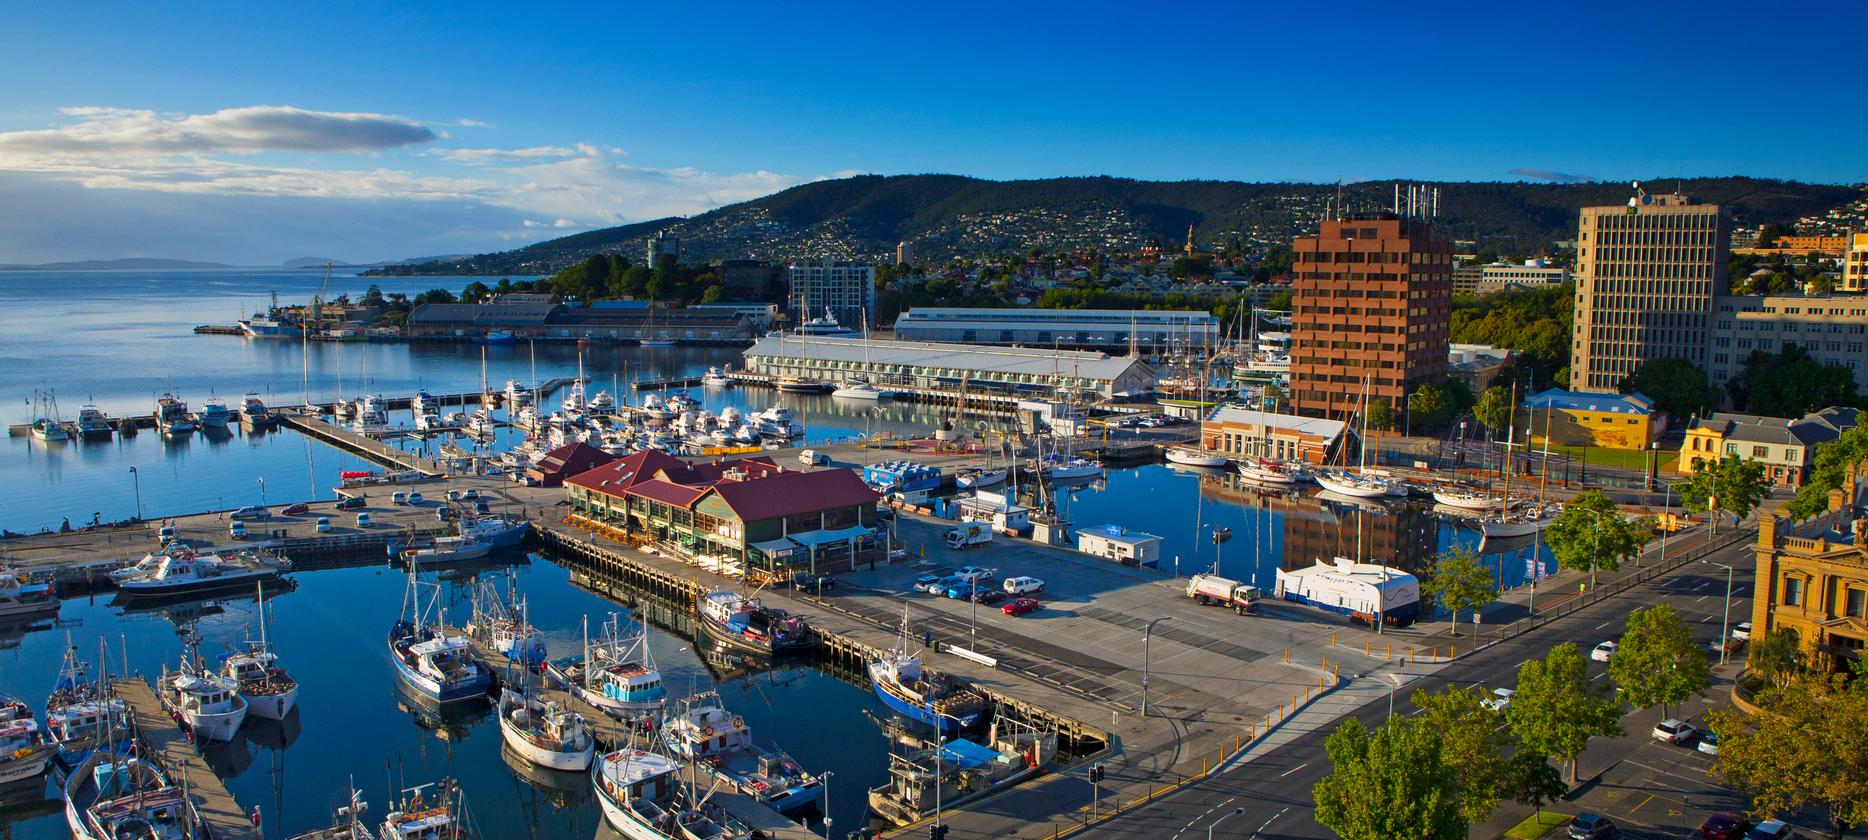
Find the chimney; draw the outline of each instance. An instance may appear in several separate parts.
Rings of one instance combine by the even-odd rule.
[[[1847,504],[1848,494],[1841,488],[1833,488],[1828,491],[1827,498],[1827,512],[1839,511]],[[1850,470],[1851,476],[1849,484],[1852,490],[1853,480],[1853,467]]]
[[[1761,548],[1776,548],[1776,535],[1779,528],[1780,518],[1775,515],[1760,517],[1759,532],[1757,545]]]

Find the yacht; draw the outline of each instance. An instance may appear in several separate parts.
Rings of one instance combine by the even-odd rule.
[[[492,685],[492,674],[474,656],[470,642],[466,637],[444,635],[428,625],[429,613],[439,611],[440,584],[422,582],[412,565],[402,614],[388,634],[389,651],[401,680],[422,696],[436,702],[447,703],[483,697]]]
[[[366,395],[355,404],[353,427],[358,433],[383,429],[389,424],[383,398],[378,395]]]
[[[156,766],[115,752],[98,751],[68,775],[64,788],[66,821],[74,840],[174,840],[208,836],[207,828],[198,815],[190,798]]]
[[[710,366],[701,378],[701,384],[706,387],[725,387],[731,385],[732,380],[726,376],[718,366]]]
[[[153,567],[144,571],[135,571],[116,581],[119,591],[126,596],[152,596],[216,590],[246,585],[279,577],[279,569],[260,560],[257,555],[246,553],[235,555],[212,554],[200,555],[192,547],[145,557],[145,563],[151,556],[158,557]]]
[[[270,412],[257,392],[248,392],[243,398],[240,413],[240,420],[243,426],[249,430],[267,427],[278,423],[278,417]]]
[[[988,489],[1004,483],[1008,477],[1008,470],[1001,468],[976,468],[962,471],[956,475],[956,488],[963,490],[969,490]]]
[[[1102,474],[1102,468],[1097,462],[1077,456],[1066,457],[1054,454],[1045,458],[1037,464],[1037,470],[1042,477],[1054,480],[1065,481],[1092,477]]]
[[[822,393],[830,388],[828,384],[821,381],[798,377],[784,376],[775,380],[775,386],[780,392],[814,394]]]
[[[222,429],[227,427],[232,416],[227,404],[224,400],[212,397],[204,403],[198,418],[198,425],[204,429]]]
[[[888,393],[877,388],[866,380],[860,379],[847,380],[832,392],[832,397],[845,399],[877,401],[889,397]]]
[[[162,705],[171,715],[179,717],[185,731],[193,733],[197,740],[228,742],[246,719],[250,703],[239,693],[237,681],[198,670],[196,656],[192,649],[184,656],[180,669],[174,672],[164,671],[156,683],[158,697]]]
[[[189,433],[195,430],[195,424],[189,416],[187,404],[169,393],[165,393],[157,400],[154,416],[155,426],[161,434],[171,436]]]
[[[981,696],[944,674],[924,666],[919,656],[909,651],[908,617],[905,605],[897,646],[889,653],[868,663],[867,670],[876,694],[891,709],[909,718],[936,729],[945,734],[972,727],[980,721],[986,709],[985,702]]]
[[[1242,478],[1262,485],[1285,486],[1294,485],[1305,475],[1295,466],[1281,462],[1257,458],[1246,458],[1236,462],[1236,467]]]
[[[662,720],[662,735],[674,756],[688,762],[786,816],[814,803],[822,802],[824,783],[820,778],[801,769],[795,760],[782,753],[756,746],[743,718],[726,710],[718,693],[711,691],[683,699],[676,710]]]
[[[709,634],[731,646],[767,655],[780,655],[807,650],[815,644],[815,636],[802,617],[791,616],[783,610],[764,607],[758,599],[722,589],[704,594],[699,602],[700,624]]]
[[[1165,455],[1167,462],[1188,466],[1214,468],[1226,466],[1228,462],[1225,456],[1191,447],[1176,446],[1167,448]]]
[[[593,415],[610,415],[616,413],[616,400],[606,392],[600,391],[591,398],[587,406],[587,413]]]
[[[805,432],[804,427],[796,421],[791,411],[784,405],[775,404],[753,416],[756,431],[761,435],[786,439],[803,436]]]
[[[62,601],[54,594],[54,583],[45,580],[35,581],[25,572],[0,565],[0,625],[27,623],[55,616],[59,613]]]
[[[508,379],[504,387],[505,403],[509,409],[515,409],[532,404],[531,393],[525,389],[516,380]]]
[[[432,413],[437,412],[440,407],[440,403],[435,397],[424,390],[419,390],[411,400],[411,409],[419,414],[425,412]]]
[[[612,716],[628,720],[652,719],[660,713],[666,697],[662,676],[654,666],[650,653],[646,626],[625,640],[620,631],[620,617],[613,612],[609,621],[605,623],[595,644],[589,638],[586,620],[583,655],[562,658],[545,663],[545,676],[555,685]]]
[[[1481,522],[1481,531],[1485,537],[1502,539],[1527,536],[1540,532],[1559,517],[1561,510],[1560,506],[1531,504],[1519,509],[1485,517]]]
[[[82,437],[89,439],[108,437],[114,430],[111,420],[99,407],[93,404],[87,404],[81,407],[76,422],[77,433]]]
[[[1325,489],[1346,496],[1356,498],[1371,498],[1386,497],[1392,495],[1390,483],[1386,480],[1373,475],[1345,470],[1320,470],[1314,476],[1316,482]]]
[[[598,757],[593,770],[593,783],[605,821],[627,840],[746,840],[752,836],[751,830],[702,797],[697,797],[691,787],[684,787],[679,776],[682,764],[666,755],[628,747]]]
[[[841,325],[835,317],[830,308],[826,306],[824,315],[807,320],[798,326],[795,331],[796,335],[827,337],[859,337],[861,333]]]
[[[283,720],[295,707],[299,684],[279,665],[279,659],[268,642],[264,590],[258,592],[260,639],[256,642],[249,642],[245,650],[228,655],[222,662],[221,676],[234,683],[240,696],[247,701],[250,713],[257,717],[270,720]]]
[[[552,770],[585,771],[590,767],[595,752],[595,739],[585,718],[552,702],[542,701],[530,693],[503,690],[498,703],[498,715],[501,732],[507,746],[532,763]]]

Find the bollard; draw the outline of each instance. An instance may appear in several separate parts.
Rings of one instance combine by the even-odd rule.
[[[1240,737],[1235,735],[1235,744],[1234,749],[1235,753],[1241,746],[1241,741]]]
[[[1334,630],[1331,635],[1331,647],[1334,648],[1337,643],[1337,634]]]
[[[1385,658],[1388,659],[1392,659],[1392,644],[1386,645]]]
[[[1456,657],[1456,647],[1450,643],[1449,648],[1448,660],[1452,659]]]
[[[1365,640],[1365,656],[1371,655],[1370,642]]]

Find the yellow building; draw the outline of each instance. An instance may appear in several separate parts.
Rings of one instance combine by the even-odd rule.
[[[1842,235],[1786,235],[1778,237],[1772,247],[1764,248],[1757,247],[1731,250],[1733,254],[1768,255],[1841,255],[1848,246],[1849,237]]]
[[[1757,462],[1774,485],[1794,488],[1803,484],[1813,466],[1816,445],[1837,439],[1845,431],[1859,423],[1859,409],[1832,407],[1794,419],[1717,412],[1710,417],[1694,419],[1687,428],[1676,465],[1679,475],[1692,475],[1702,463],[1715,463],[1729,455]]]
[[[1760,524],[1752,620],[1752,639],[1781,627],[1797,631],[1810,665],[1821,672],[1846,673],[1851,662],[1861,658],[1868,639],[1868,521],[1853,514],[1862,499],[1857,467],[1850,469],[1845,485],[1849,490],[1831,490],[1828,511],[1802,521],[1766,516]]]
[[[1614,449],[1645,450],[1665,432],[1668,423],[1665,413],[1654,409],[1652,400],[1642,395],[1602,394],[1574,392],[1554,388],[1527,398],[1522,405],[1529,415],[1528,426],[1533,445],[1543,445],[1547,434],[1551,446],[1590,446]]]
[[[1837,290],[1848,292],[1857,292],[1868,291],[1868,232],[1853,232],[1848,236],[1841,280]]]

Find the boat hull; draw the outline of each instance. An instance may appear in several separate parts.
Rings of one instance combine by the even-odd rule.
[[[1338,494],[1355,498],[1380,498],[1390,496],[1390,491],[1386,482],[1366,483],[1339,480],[1336,476],[1325,473],[1321,473],[1315,476],[1317,483],[1325,489]]]
[[[402,682],[426,699],[445,704],[484,698],[492,686],[492,677],[483,669],[472,678],[444,683],[420,672],[408,664],[396,649],[392,638],[389,652]]]
[[[212,578],[177,581],[149,581],[129,580],[118,583],[119,592],[132,596],[161,596],[212,591],[231,588],[243,588],[257,581],[269,580],[278,576],[278,571],[269,569],[260,569],[222,574]]]
[[[1225,457],[1217,455],[1212,455],[1169,449],[1165,457],[1168,462],[1187,466],[1211,468],[1223,467],[1228,463]]]
[[[879,671],[876,663],[872,662],[868,668],[875,694],[892,710],[908,718],[938,729],[943,733],[951,734],[976,725],[984,713],[984,708],[958,716],[958,722],[952,717],[938,715],[929,706],[915,703],[888,690],[885,679]]]
[[[625,808],[613,798],[600,782],[593,783],[605,821],[617,832],[630,840],[675,840],[675,836],[661,831],[650,825]]]
[[[48,770],[57,751],[50,745],[42,745],[25,750],[25,755],[17,755],[4,763],[0,763],[0,785],[36,778],[45,774]]]
[[[566,752],[547,749],[531,743],[520,729],[511,723],[503,711],[500,715],[500,726],[505,744],[518,755],[533,764],[550,770],[581,772],[589,769],[594,757],[594,740],[581,751]]]
[[[573,681],[554,663],[547,663],[545,667],[546,677],[554,686],[565,690],[575,698],[583,701],[610,716],[626,720],[638,720],[659,718],[665,706],[665,700],[659,699],[648,701],[627,701],[610,697],[599,691],[593,691]]]
[[[751,638],[735,632],[718,621],[703,617],[700,621],[703,630],[711,637],[728,645],[739,649],[770,656],[781,656],[806,652],[814,646],[814,639],[808,636],[803,640],[782,644],[767,640]]]
[[[299,687],[294,685],[284,692],[275,694],[251,694],[240,691],[240,696],[248,702],[249,714],[255,717],[276,721],[282,720],[294,710]]]
[[[1483,536],[1495,538],[1508,538],[1529,536],[1542,531],[1546,526],[1555,521],[1555,516],[1545,518],[1513,521],[1505,520],[1493,520],[1482,523]]]

